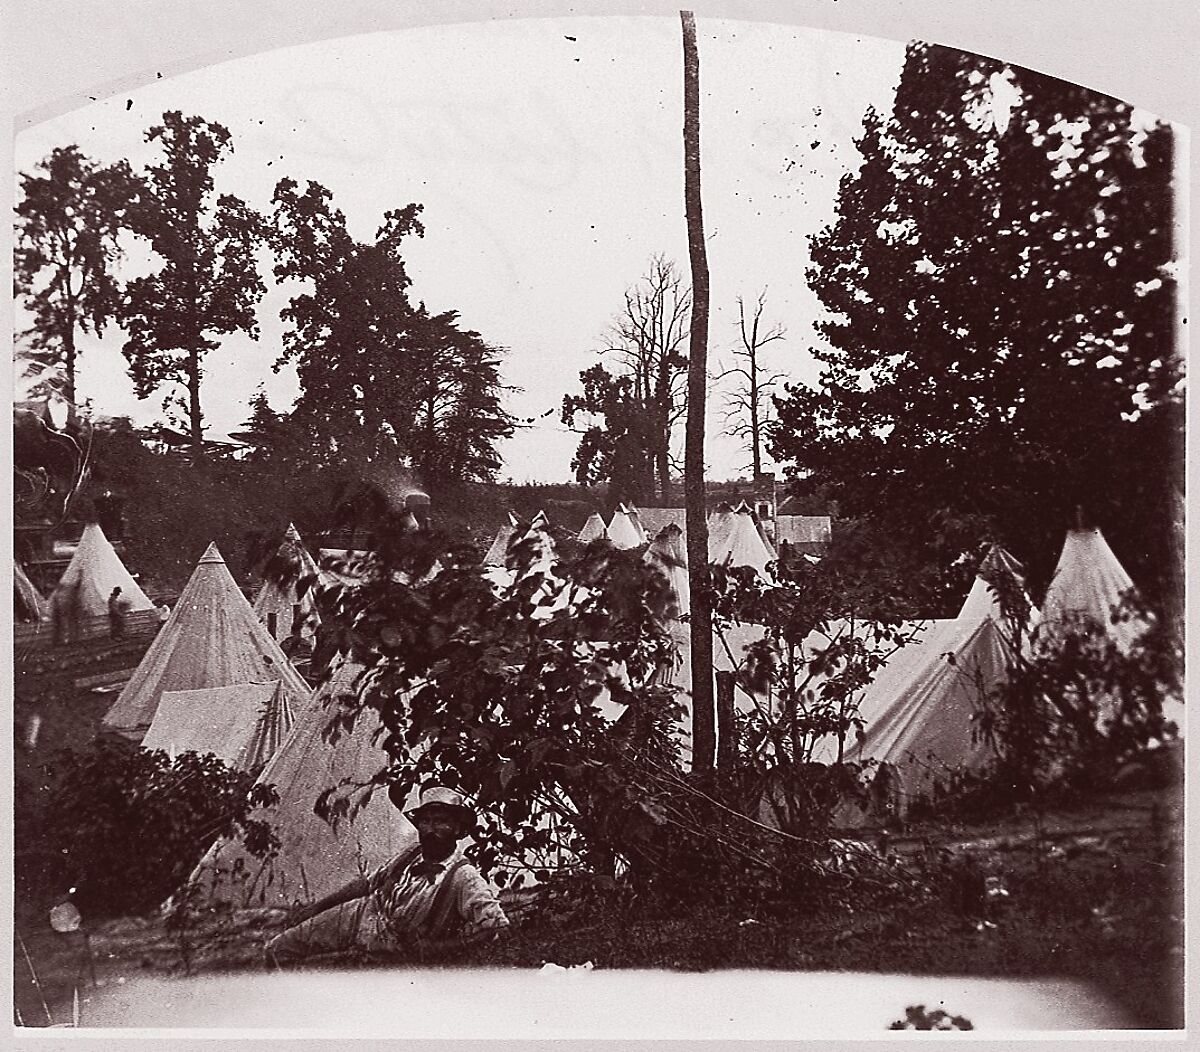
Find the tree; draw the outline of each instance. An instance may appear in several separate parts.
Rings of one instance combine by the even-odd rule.
[[[119,289],[114,270],[123,257],[120,240],[130,210],[137,206],[141,187],[126,161],[103,167],[86,157],[74,145],[56,149],[37,166],[37,173],[21,173],[21,199],[16,208],[16,243],[14,259],[16,293],[33,315],[30,353],[43,367],[61,367],[65,376],[61,392],[68,402],[76,402],[76,332],[99,332],[114,316],[119,306]]]
[[[423,233],[417,204],[386,212],[373,244],[355,241],[327,189],[311,181],[302,192],[292,179],[279,182],[274,195],[274,239],[278,254],[276,278],[303,281],[308,288],[293,295],[281,316],[292,325],[284,337],[283,360],[296,359],[302,392],[291,415],[298,430],[308,435],[310,454],[325,463],[406,464],[428,484],[492,479],[500,464],[495,443],[511,434],[514,421],[501,405],[500,353],[476,333],[458,328],[456,312],[433,314],[411,302],[401,244],[407,236]]]
[[[674,263],[662,255],[655,255],[640,282],[626,291],[624,310],[615,323],[612,344],[606,350],[615,355],[633,379],[633,396],[644,405],[652,423],[648,450],[653,467],[660,500],[669,504],[671,479],[671,440],[675,426],[684,413],[688,358],[682,349],[688,337],[688,321],[691,308],[691,290],[686,287]]]
[[[809,280],[830,313],[817,327],[826,342],[813,350],[823,369],[817,390],[793,386],[778,404],[771,452],[813,485],[829,485],[844,514],[884,516],[897,543],[911,545],[945,565],[988,533],[1022,555],[1034,578],[1046,579],[1076,505],[1085,505],[1150,590],[1162,572],[1151,552],[1168,550],[1170,494],[1178,483],[1182,428],[1181,366],[1173,344],[1175,286],[1171,222],[1172,132],[1161,123],[1142,128],[1129,104],[992,60],[916,43],[910,49],[890,120],[869,113],[858,146],[864,163],[841,181],[837,220],[812,240]]]
[[[584,431],[572,463],[578,481],[585,486],[608,480],[610,487],[610,497],[615,501],[642,505],[654,491],[654,424],[643,399],[637,395],[633,378],[629,375],[611,373],[600,363],[580,373],[584,393],[564,396],[562,419],[569,428],[575,426],[576,416],[581,413],[603,418],[603,425],[593,424]]]
[[[779,323],[759,331],[767,293],[763,290],[758,296],[752,317],[748,325],[743,297],[737,297],[741,346],[732,352],[737,364],[722,372],[717,379],[733,376],[739,379],[737,387],[727,396],[726,407],[727,434],[742,439],[751,455],[752,476],[757,479],[762,474],[762,451],[770,407],[767,396],[784,374],[768,373],[763,369],[760,354],[761,349],[768,344],[785,338],[786,331]]]
[[[143,399],[164,384],[178,385],[186,391],[186,399],[173,391],[164,403],[164,410],[183,410],[195,462],[203,457],[203,421],[201,393],[204,355],[219,345],[212,337],[242,331],[257,339],[256,304],[265,291],[254,257],[263,236],[262,218],[239,198],[224,193],[214,197],[213,168],[234,149],[229,131],[220,125],[169,110],[160,124],[146,132],[147,141],[161,143],[164,163],[148,168],[146,194],[131,214],[133,228],[148,239],[163,263],[158,273],[129,282],[121,316],[128,335],[124,348],[137,394]]]
[[[684,83],[684,130],[685,202],[693,292],[689,345],[688,386],[684,479],[686,515],[686,535],[691,601],[690,633],[693,694],[693,769],[703,776],[712,772],[715,759],[715,713],[713,691],[712,607],[710,593],[704,452],[709,290],[709,275],[703,230],[700,155],[699,64],[694,15],[687,11],[681,12]]]

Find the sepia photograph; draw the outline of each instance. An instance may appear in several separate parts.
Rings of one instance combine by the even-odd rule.
[[[1185,1024],[1185,730],[1189,137],[1180,115],[1072,66],[969,43],[962,13],[913,25],[811,3],[710,8],[447,5],[446,14],[400,5],[175,5],[118,1],[110,6],[6,4],[23,55],[12,72],[11,289],[11,812],[12,1033],[32,1049],[60,1028],[77,1037],[549,1042],[887,1040],[902,1031],[969,1031],[990,1038],[1180,1036]],[[1055,0],[1026,36],[1052,39],[1087,5]],[[1138,44],[1172,37],[1163,19]]]

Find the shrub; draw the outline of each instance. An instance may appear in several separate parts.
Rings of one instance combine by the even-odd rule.
[[[272,848],[274,837],[262,823],[246,820],[250,808],[275,796],[269,788],[254,787],[251,775],[231,768],[212,755],[185,753],[172,760],[165,752],[144,750],[125,742],[102,740],[86,751],[64,752],[51,770],[52,788],[46,811],[46,836],[62,867],[56,876],[77,889],[74,899],[87,914],[104,916],[142,913],[157,907],[179,886],[216,837],[243,832],[250,848],[264,853]]]

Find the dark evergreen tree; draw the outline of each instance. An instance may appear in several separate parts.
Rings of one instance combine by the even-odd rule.
[[[897,544],[906,544],[945,565],[990,533],[1030,561],[1036,579],[1044,582],[1077,507],[1103,528],[1139,583],[1155,592],[1164,579],[1172,494],[1181,483],[1182,367],[1174,345],[1172,132],[1162,123],[1142,124],[1130,105],[1070,84],[950,49],[915,43],[909,51],[890,120],[869,113],[859,147],[864,163],[841,181],[837,220],[812,240],[809,280],[829,312],[817,325],[826,342],[812,349],[823,369],[816,389],[794,386],[779,400],[772,450],[811,486],[827,485],[845,515],[878,518]]]

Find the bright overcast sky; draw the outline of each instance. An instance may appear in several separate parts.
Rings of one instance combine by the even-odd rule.
[[[127,157],[137,168],[157,157],[142,135],[168,108],[222,123],[232,132],[236,154],[216,171],[217,187],[266,210],[280,176],[324,183],[359,239],[372,238],[384,211],[416,200],[424,205],[425,238],[408,242],[412,295],[436,311],[454,309],[492,345],[507,348],[503,378],[521,391],[508,399],[513,414],[537,421],[503,445],[504,476],[519,481],[566,480],[577,439],[559,423],[558,406],[596,356],[623,296],[657,251],[676,259],[686,276],[688,263],[682,184],[681,42],[677,19],[582,17],[477,23],[373,34],[278,50],[166,79],[37,125],[16,138],[17,171],[27,171],[55,147],[73,143],[103,163]],[[775,25],[700,19],[702,179],[711,284],[710,360],[723,361],[737,341],[735,300],[768,289],[765,320],[787,326],[788,340],[770,346],[769,367],[799,379],[814,377],[809,348],[820,307],[806,287],[807,237],[830,220],[839,177],[858,163],[853,144],[868,105],[888,112],[904,56],[902,43]],[[246,421],[246,402],[263,382],[275,409],[287,409],[297,392],[294,370],[273,374],[286,292],[273,290],[260,305],[261,340],[234,335],[207,358],[203,403],[210,435],[218,438]],[[119,329],[82,342],[79,389],[100,414],[159,420],[162,395],[138,403],[124,369]],[[709,464],[713,477],[737,476],[749,457],[720,431],[720,391],[710,391]]]

